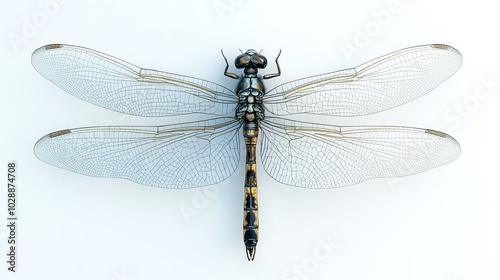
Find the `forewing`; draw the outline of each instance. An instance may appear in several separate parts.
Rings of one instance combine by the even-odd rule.
[[[459,68],[462,62],[462,55],[455,49],[446,45],[438,45],[434,44],[411,47],[394,52],[365,63],[355,68],[314,76],[293,81],[283,84],[272,89],[265,95],[264,102],[266,109],[276,115],[285,115],[305,113],[338,116],[354,116],[370,114],[386,110],[411,101],[429,92],[454,74]]]
[[[189,188],[215,184],[229,177],[237,167],[240,155],[239,144],[239,134],[240,122],[232,118],[218,118],[210,120],[162,126],[108,127],[93,127],[64,130],[51,133],[40,139],[36,144],[34,148],[35,155],[41,160],[52,165],[82,174],[97,177],[110,177],[127,179],[142,184],[156,187],[173,188]]]
[[[281,183],[304,188],[331,188],[356,184],[372,178],[405,176],[425,171],[450,162],[457,158],[460,153],[460,146],[452,137],[439,131],[407,127],[383,126],[358,126],[345,127],[307,123],[272,117],[261,122],[261,157],[264,169],[273,178]]]
[[[123,113],[141,116],[168,116],[195,113],[202,113],[220,115],[228,114],[234,110],[238,101],[236,95],[230,90],[220,85],[192,77],[141,68],[120,59],[83,47],[58,44],[54,44],[39,48],[32,55],[32,63],[35,69],[43,76],[67,92],[83,100],[99,106]]]

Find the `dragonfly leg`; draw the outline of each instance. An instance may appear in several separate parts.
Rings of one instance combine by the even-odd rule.
[[[234,79],[238,79],[240,77],[237,74],[231,73],[228,72],[229,66],[227,59],[223,53],[223,51],[221,48],[221,53],[225,61],[226,65],[224,73],[224,75]]]
[[[268,79],[280,76],[281,75],[281,71],[278,61],[278,59],[281,53],[281,49],[280,48],[279,53],[276,58],[275,61],[277,68],[278,72],[277,73],[267,74],[263,76],[263,79]]]

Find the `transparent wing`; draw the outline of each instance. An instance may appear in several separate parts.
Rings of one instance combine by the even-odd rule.
[[[276,115],[286,115],[303,113],[339,116],[353,116],[364,115],[382,111],[401,105],[417,98],[429,92],[454,74],[459,68],[462,62],[461,54],[452,47],[444,45],[423,45],[400,50],[378,58],[354,68],[305,78],[289,82],[273,88],[265,95],[264,102],[266,109]]]
[[[82,174],[97,177],[123,178],[145,185],[168,188],[187,188],[203,186],[217,183],[229,177],[237,167],[240,155],[239,144],[239,134],[240,122],[232,118],[217,118],[210,120],[195,122],[161,126],[127,127],[91,127],[57,131],[49,134],[39,140],[34,147],[35,155],[41,160],[52,165]]]
[[[460,155],[460,146],[452,137],[444,133],[433,130],[405,127],[376,126],[358,127],[344,127],[329,125],[324,125],[293,121],[280,118],[268,117],[261,124],[261,156],[264,169],[273,178],[281,183],[299,187],[312,188],[331,188],[356,184],[372,178],[405,176],[421,172],[451,162]]]
[[[99,106],[123,113],[141,116],[168,116],[195,113],[202,113],[224,115],[234,110],[238,101],[236,95],[230,90],[220,85],[196,78],[153,70],[141,68],[122,60],[94,50],[77,46],[54,44],[39,48],[32,55],[32,63],[35,69],[43,76],[64,90],[78,98]]]

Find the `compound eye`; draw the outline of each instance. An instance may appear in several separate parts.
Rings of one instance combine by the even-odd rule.
[[[235,66],[238,68],[243,68],[248,65],[251,59],[249,55],[244,54],[239,56],[238,56],[235,61]]]
[[[267,64],[267,59],[263,56],[258,54],[254,54],[251,59],[254,64],[258,67],[261,68],[265,68]]]
[[[263,63],[263,59],[260,57],[257,56],[253,57],[254,62],[259,64],[262,63]]]

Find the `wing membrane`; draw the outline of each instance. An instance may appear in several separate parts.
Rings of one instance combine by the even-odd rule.
[[[370,114],[386,110],[411,101],[429,92],[454,74],[459,68],[462,62],[462,58],[459,52],[450,46],[442,45],[424,45],[403,49],[383,56],[363,64],[355,68],[343,70],[296,80],[278,86],[270,90],[264,98],[266,109],[276,115],[285,115],[305,113],[339,116],[354,116]]]
[[[450,162],[457,158],[460,153],[460,146],[451,136],[438,131],[406,127],[383,126],[345,127],[307,123],[272,117],[268,117],[261,124],[262,137],[261,156],[264,168],[270,176],[281,183],[299,187],[312,188],[331,188],[356,184],[372,178],[405,176],[425,171]]]
[[[195,113],[203,113],[219,115],[224,115],[233,111],[237,103],[237,97],[232,91],[220,85],[192,77],[141,68],[122,60],[94,50],[82,47],[67,45],[54,44],[45,46],[38,49],[32,54],[32,64],[39,73],[67,92],[83,100],[99,106],[123,113],[142,116],[168,116]]]
[[[173,188],[187,188],[203,186],[217,183],[229,177],[237,167],[240,155],[239,144],[239,132],[240,122],[232,118],[218,118],[210,120],[162,126],[124,127],[93,127],[63,130],[46,135],[37,142],[34,149],[35,154],[39,159],[52,165],[82,174],[97,177],[103,177],[124,178],[141,184],[158,187]]]

